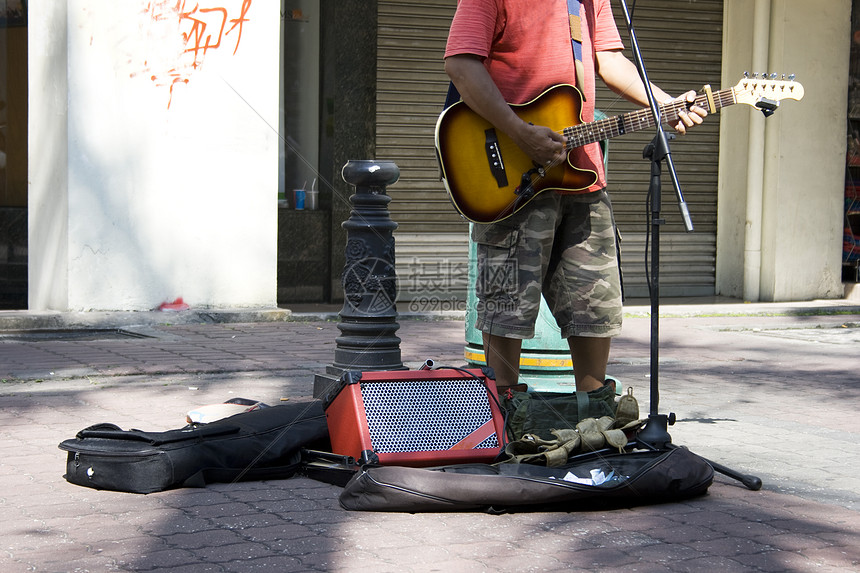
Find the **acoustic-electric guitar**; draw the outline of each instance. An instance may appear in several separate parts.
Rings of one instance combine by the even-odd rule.
[[[567,159],[561,163],[544,166],[537,165],[509,138],[460,101],[446,108],[439,117],[436,124],[435,143],[444,182],[454,206],[466,219],[478,223],[491,223],[510,217],[541,192],[552,190],[582,191],[597,182],[597,174],[591,170],[579,168],[572,163],[569,152],[575,148],[652,127],[654,119],[650,109],[643,109],[588,123],[581,122],[582,96],[573,85],[562,84],[550,88],[529,103],[510,106],[522,120],[558,130],[566,139]],[[659,106],[661,119],[670,124],[678,122],[679,114],[696,104],[712,113],[736,103],[744,103],[759,108],[767,115],[771,114],[783,99],[801,100],[804,93],[803,87],[790,76],[788,80],[776,80],[773,74],[769,78],[745,77],[735,87],[714,92],[706,85],[693,102],[673,101]]]

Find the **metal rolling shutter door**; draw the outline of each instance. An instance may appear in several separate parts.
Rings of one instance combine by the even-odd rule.
[[[401,171],[401,179],[387,190],[392,199],[389,207],[393,218],[399,226],[396,232],[397,264],[401,301],[432,296],[437,301],[413,310],[446,309],[455,299],[463,300],[467,287],[468,253],[468,225],[455,211],[440,180],[434,145],[435,124],[444,102],[449,81],[443,70],[443,55],[449,27],[456,7],[456,0],[378,0],[377,158],[396,161]]]
[[[468,265],[467,226],[451,206],[439,178],[433,145],[434,127],[448,84],[442,64],[445,41],[457,0],[378,0],[377,158],[394,160],[401,168],[401,179],[390,188],[392,217],[400,224],[396,233],[401,299],[408,300],[431,293],[443,298],[461,297],[467,288],[466,273]],[[693,234],[684,233],[668,173],[663,178],[663,216],[668,220],[661,235],[661,293],[666,296],[710,295],[714,293],[714,276],[719,116],[672,144],[673,156],[696,229]],[[635,8],[634,21],[651,79],[673,95],[709,83],[719,89],[722,31],[722,0],[698,0],[683,3],[673,0],[651,0]],[[646,295],[644,263],[646,216],[645,197],[649,179],[649,164],[641,158],[642,149],[654,134],[641,132],[612,140],[609,150],[609,183],[618,223],[623,235],[625,285],[629,297]],[[598,81],[597,106],[612,116],[635,108],[601,86]],[[612,2],[619,28],[627,46],[626,28],[617,2]]]
[[[695,229],[693,233],[685,233],[672,182],[665,168],[662,179],[662,216],[667,220],[661,231],[660,288],[662,296],[691,296],[714,295],[715,277],[719,118],[718,114],[708,118],[705,123],[671,143],[672,154],[683,193],[688,204]],[[639,3],[634,12],[634,24],[650,79],[670,94],[677,95],[692,88],[698,90],[708,82],[716,91],[720,87],[722,39],[722,0],[696,0],[689,2],[670,0],[650,0]],[[647,296],[644,259],[647,219],[646,197],[650,176],[650,163],[642,158],[643,149],[653,136],[653,131],[644,131],[611,140],[609,147],[608,184],[618,225],[623,237],[622,256],[626,293],[628,297]],[[636,108],[598,83],[597,104],[599,109],[611,116]],[[627,55],[632,59],[626,26],[619,3],[614,1],[613,6],[618,28],[625,43]]]

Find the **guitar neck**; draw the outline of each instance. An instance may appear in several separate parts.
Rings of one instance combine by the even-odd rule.
[[[650,108],[645,108],[605,119],[566,128],[563,133],[567,140],[566,146],[569,150],[592,143],[616,137],[641,130],[651,128],[655,126],[654,118]],[[688,110],[688,101],[673,101],[659,106],[660,116],[664,123],[673,124],[679,120],[680,112]],[[718,110],[736,103],[734,88],[730,88],[712,93],[714,108]],[[710,110],[710,103],[707,94],[701,94],[696,97],[695,101],[691,105],[696,105]]]

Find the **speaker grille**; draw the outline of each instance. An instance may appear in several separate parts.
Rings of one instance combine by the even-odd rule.
[[[448,450],[492,419],[487,387],[478,380],[456,379],[452,380],[423,380],[361,383],[361,390],[371,443],[375,452],[380,453],[431,451]],[[474,449],[499,448],[498,438],[494,432]]]

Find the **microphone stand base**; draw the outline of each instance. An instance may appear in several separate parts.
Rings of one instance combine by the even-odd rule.
[[[663,414],[650,414],[646,424],[636,437],[637,441],[646,447],[657,450],[662,450],[667,448],[672,441],[670,434],[668,432],[668,425],[674,424],[676,415],[672,414],[667,415]]]

